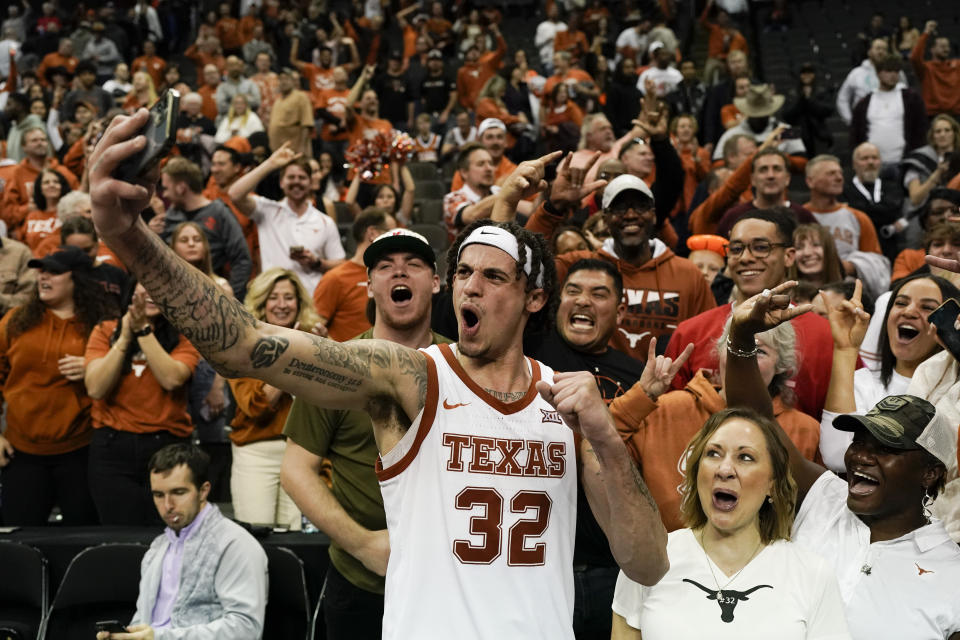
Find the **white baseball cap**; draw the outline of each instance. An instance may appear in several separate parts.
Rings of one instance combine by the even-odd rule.
[[[616,197],[622,193],[629,191],[636,191],[653,200],[654,196],[645,182],[641,179],[635,176],[628,174],[623,174],[611,180],[605,188],[602,199],[602,205],[603,209],[608,209]]]
[[[489,129],[498,128],[506,131],[506,126],[500,119],[494,118],[485,118],[478,127],[477,134],[478,138],[483,135],[483,133]]]

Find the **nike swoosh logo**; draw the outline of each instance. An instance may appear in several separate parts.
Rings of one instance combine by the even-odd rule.
[[[480,235],[500,235],[500,234],[481,228]]]
[[[450,410],[469,405],[471,403],[458,403],[452,405],[448,403],[446,399],[444,399],[443,404],[443,409]]]

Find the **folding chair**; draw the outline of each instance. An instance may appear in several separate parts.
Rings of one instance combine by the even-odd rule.
[[[142,544],[113,543],[87,548],[75,556],[69,565],[38,636],[39,640],[90,640],[96,633],[95,625],[97,621],[115,619],[124,624],[128,623],[135,613],[139,587],[141,561],[148,547]]]
[[[309,640],[310,634],[311,614],[303,562],[289,549],[284,547],[264,546],[268,561],[269,589],[264,624],[263,640],[289,640],[297,638]]]
[[[35,638],[40,630],[49,605],[49,593],[47,560],[38,549],[20,543],[8,541],[0,541],[0,566],[7,579],[0,579],[0,639],[21,637],[25,640]]]

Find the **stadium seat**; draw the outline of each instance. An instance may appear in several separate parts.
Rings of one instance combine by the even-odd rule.
[[[415,202],[415,206],[419,208],[417,212],[416,209],[413,217],[416,222],[423,223],[442,223],[443,219],[443,204],[442,200],[420,200]]]
[[[350,223],[353,219],[353,215],[349,205],[345,202],[341,201],[335,201],[334,206],[336,214],[336,220],[338,223]]]
[[[408,162],[406,165],[410,171],[412,176],[416,182],[425,181],[435,181],[439,179],[440,174],[438,168],[434,163],[426,162]]]
[[[338,222],[338,227],[341,243],[348,259],[356,252],[356,243],[352,234],[352,222]]]
[[[431,180],[417,180],[415,186],[415,199],[442,199],[447,192],[447,190],[443,183],[438,180],[435,179]]]
[[[415,223],[409,226],[410,230],[421,234],[426,238],[436,254],[446,251],[449,245],[449,239],[447,231],[445,227],[436,223]]]
[[[39,640],[90,640],[95,634],[95,622],[103,620],[117,620],[124,624],[129,623],[135,613],[139,587],[141,561],[148,547],[142,544],[116,543],[87,548],[75,556],[69,565],[38,636]]]
[[[22,637],[24,640],[37,637],[47,612],[49,595],[47,562],[42,553],[34,547],[10,541],[1,541],[0,546],[0,564],[5,579],[0,579],[0,638],[5,639],[4,633],[12,638]]]
[[[269,586],[268,599],[264,621],[263,640],[291,640],[301,638],[308,640],[312,635],[310,629],[311,615],[303,563],[292,551],[284,547],[264,546],[268,558]]]

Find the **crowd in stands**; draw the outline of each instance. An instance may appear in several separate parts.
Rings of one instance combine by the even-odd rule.
[[[664,638],[687,602],[720,600],[724,624],[749,588],[782,570],[801,576],[791,585],[819,599],[738,606],[735,620],[777,630],[777,614],[798,616],[827,637],[960,638],[960,606],[952,592],[960,573],[960,490],[956,425],[960,425],[960,355],[927,317],[960,289],[960,182],[960,57],[941,25],[957,23],[956,8],[914,27],[906,17],[889,29],[879,13],[864,30],[862,62],[834,61],[842,79],[834,92],[813,63],[799,65],[795,92],[762,80],[751,34],[761,12],[769,29],[791,29],[786,1],[757,7],[741,1],[671,2],[549,0],[533,8],[540,23],[517,39],[509,27],[522,10],[486,3],[392,0],[104,3],[9,3],[0,30],[0,382],[6,415],[0,441],[0,524],[11,525],[189,525],[166,518],[151,480],[185,466],[209,524],[239,537],[206,510],[206,502],[228,504],[237,520],[297,530],[311,522],[331,537],[329,589],[358,604],[356,609],[325,609],[329,638],[379,637],[386,566],[383,504],[374,470],[378,455],[367,414],[312,406],[256,378],[224,378],[173,325],[98,235],[91,219],[89,159],[111,121],[153,106],[168,89],[179,93],[174,150],[161,168],[157,194],[140,217],[175,253],[244,305],[255,320],[341,341],[376,337],[417,348],[457,341],[459,330],[449,295],[464,234],[488,222],[511,223],[549,240],[541,277],[555,277],[560,298],[524,350],[555,370],[590,370],[667,526],[672,565],[701,564],[720,526],[691,503],[702,473],[750,474],[719,459],[713,437],[732,420],[754,424],[790,505],[757,506],[754,555],[710,555],[693,582],[673,568],[661,587],[642,587],[620,574],[597,520],[582,506],[576,523],[576,637],[610,637],[618,637]],[[896,420],[925,421],[886,441],[861,417],[877,406]],[[700,62],[675,30],[678,10],[694,15],[708,55]],[[138,610],[138,624],[204,623],[196,616],[172,614],[167,593],[163,612]],[[796,306],[766,324],[751,315],[772,293]],[[838,116],[849,129],[849,147],[834,145],[824,122]],[[159,451],[191,442],[205,451],[160,456]],[[721,617],[712,601],[705,636]],[[936,426],[937,446],[921,438]]]

